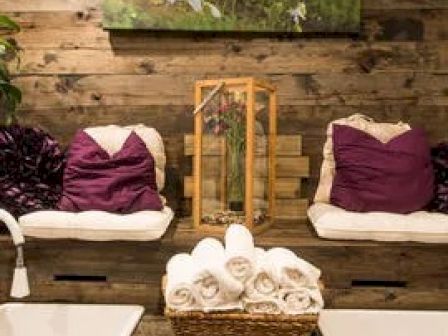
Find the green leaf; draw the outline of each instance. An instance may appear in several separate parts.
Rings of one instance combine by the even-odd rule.
[[[17,53],[18,49],[17,46],[16,46],[7,40],[2,38],[0,38],[0,46],[3,46],[3,49],[6,51],[10,51],[16,53]]]
[[[18,106],[22,100],[22,94],[20,90],[15,86],[3,80],[0,80],[0,89],[2,101],[6,109],[4,109],[4,119],[6,124],[11,123],[15,116],[16,111]]]
[[[20,50],[17,45],[13,42],[11,42],[3,38],[0,38],[0,63],[4,63],[6,59],[7,63],[8,62],[14,59],[16,59],[15,60],[17,71],[20,67],[20,61],[21,63],[20,54]]]
[[[3,15],[0,15],[0,28],[12,30],[16,32],[19,32],[20,30],[20,26],[14,21],[7,16]]]
[[[9,82],[9,80],[10,76],[9,71],[5,63],[0,61],[0,79],[4,81]]]
[[[8,83],[9,84],[0,84],[1,85],[5,85],[8,93],[9,100],[14,101],[16,105],[17,104],[20,104],[22,100],[22,95],[21,91],[17,87],[13,85]]]

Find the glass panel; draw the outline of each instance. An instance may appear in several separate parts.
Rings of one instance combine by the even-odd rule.
[[[246,133],[246,101],[247,95],[243,87],[231,87],[227,86],[207,104],[203,110],[202,171],[202,214],[201,218],[202,224],[206,224],[220,226],[235,223],[244,223],[245,169]],[[203,99],[214,88],[203,90]]]
[[[254,175],[254,226],[265,224],[269,218],[269,135],[269,93],[263,90],[257,90],[255,96],[255,137],[254,146],[255,150]]]

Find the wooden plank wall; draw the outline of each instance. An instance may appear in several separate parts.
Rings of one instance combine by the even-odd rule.
[[[0,0],[0,11],[9,13],[25,27],[16,39],[24,50],[22,71],[17,81],[25,94],[20,118],[26,124],[42,126],[66,144],[77,128],[112,123],[145,123],[159,129],[167,142],[169,169],[169,192],[175,198],[182,199],[182,177],[191,173],[191,166],[183,155],[183,134],[193,132],[193,121],[190,113],[193,102],[193,84],[196,79],[248,75],[265,77],[279,86],[279,132],[285,134],[303,134],[303,154],[311,157],[311,176],[304,191],[306,196],[312,198],[318,175],[325,128],[330,120],[356,113],[366,113],[379,120],[396,121],[400,119],[427,128],[433,143],[447,137],[448,107],[448,0],[363,0],[363,29],[360,37],[341,37],[291,38],[282,36],[266,37],[229,35],[185,34],[181,35],[144,32],[106,32],[101,27],[100,0]]]

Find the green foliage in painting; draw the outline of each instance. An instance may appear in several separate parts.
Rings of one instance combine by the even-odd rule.
[[[124,28],[141,28],[148,27],[153,25],[153,21],[151,20],[151,16],[131,1],[119,0],[108,0],[104,2],[103,7],[105,18],[106,25],[110,25],[117,29]]]
[[[361,5],[359,0],[347,0],[343,1],[327,0],[308,0],[307,3],[308,4],[309,16],[305,24],[307,29],[311,31],[320,31],[353,32],[359,30],[360,22],[360,7]]]
[[[358,30],[360,22],[360,0],[220,0],[104,0],[103,8],[104,16],[104,26],[108,28],[131,29],[190,30],[219,31],[249,31],[314,32],[318,31],[329,32],[349,32]]]

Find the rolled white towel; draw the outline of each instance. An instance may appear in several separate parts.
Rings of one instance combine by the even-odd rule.
[[[284,248],[271,248],[266,254],[266,258],[271,265],[273,265],[276,278],[279,282],[280,287],[309,287],[318,286],[318,281],[321,275],[321,271],[316,267],[310,263],[298,257],[296,254],[289,250]]]
[[[282,312],[280,300],[277,298],[251,299],[247,298],[243,299],[245,311],[252,314],[279,314]]]
[[[193,280],[193,288],[194,292],[197,296],[198,301],[204,311],[208,312],[212,311],[239,310],[243,308],[240,298],[244,289],[243,285],[228,274],[224,267],[225,254],[223,245],[218,240],[211,238],[206,238],[199,242],[192,252],[192,257],[198,269],[195,274]]]
[[[245,226],[236,224],[231,224],[227,230],[225,236],[225,267],[230,274],[236,279],[243,283],[253,275],[255,264],[255,250],[253,237],[249,230]]]
[[[257,302],[261,300],[262,302],[267,299],[272,299],[278,297],[279,282],[275,275],[275,268],[266,256],[266,251],[261,248],[255,248],[255,268],[253,276],[249,278],[245,284],[245,297],[250,300],[254,300]]]
[[[197,268],[192,257],[188,254],[177,254],[171,258],[167,264],[167,281],[165,291],[165,299],[168,308],[179,311],[186,311],[199,310],[200,308],[193,290],[193,277],[197,272]]]
[[[323,309],[324,303],[321,293],[318,287],[307,288],[304,287],[300,288],[291,288],[281,289],[279,295],[280,299],[280,303],[282,311],[286,314],[292,315],[301,314],[316,314]]]

